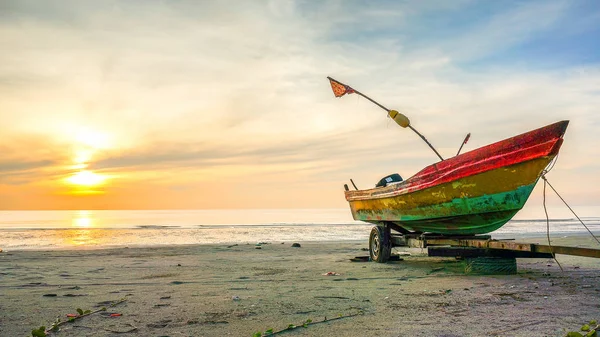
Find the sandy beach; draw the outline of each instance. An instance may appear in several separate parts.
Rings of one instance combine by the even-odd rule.
[[[301,248],[293,248],[290,243],[270,242],[257,249],[254,244],[177,246],[156,248],[132,248],[66,251],[3,251],[0,255],[0,336],[31,336],[31,330],[43,325],[50,326],[58,316],[63,321],[78,308],[94,311],[105,306],[107,310],[64,324],[53,336],[250,336],[259,331],[285,329],[290,324],[301,325],[308,320],[316,322],[341,316],[346,317],[285,332],[287,336],[562,336],[569,330],[576,330],[587,321],[600,318],[600,260],[558,255],[563,271],[550,259],[518,259],[519,274],[486,276],[464,274],[462,261],[450,258],[432,258],[420,249],[394,249],[395,252],[410,252],[403,260],[382,264],[350,261],[352,257],[368,255],[366,242],[301,242]],[[553,244],[593,246],[592,238],[555,238]],[[112,308],[110,304],[122,299],[126,300]],[[111,318],[110,313],[122,315]]]

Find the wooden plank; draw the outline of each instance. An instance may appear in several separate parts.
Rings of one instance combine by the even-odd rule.
[[[422,240],[416,239],[409,239],[409,246],[416,247],[439,246],[445,245],[452,246],[465,247],[486,248],[510,250],[533,252],[533,244],[521,243],[503,240],[501,241],[495,240],[473,239],[465,239],[443,238],[436,238],[434,239],[426,239]],[[415,241],[417,242],[410,242]]]
[[[585,248],[577,247],[558,246],[538,245],[534,245],[534,252],[547,253],[551,253],[569,255],[580,256],[587,257],[600,258],[600,249]]]
[[[515,241],[489,241],[487,248],[512,250],[521,251],[533,252],[534,251],[533,246],[532,244],[513,242]]]
[[[540,253],[538,256],[543,257],[541,254],[548,254],[553,253],[558,254],[578,256],[600,258],[600,249],[585,248],[579,247],[557,246],[552,246],[537,244],[523,243],[507,240],[464,239],[458,238],[445,238],[441,237],[433,238],[420,238],[410,237],[406,238],[400,237],[393,237],[394,246],[406,246],[414,248],[426,248],[432,246],[470,247],[484,249],[506,250],[531,253],[531,256],[535,256]]]
[[[547,257],[550,253],[558,254],[600,258],[600,249],[578,247],[556,246],[541,245],[537,244],[516,242],[511,240],[491,240],[478,237],[474,237],[470,239],[467,237],[445,237],[441,236],[428,238],[405,236],[392,236],[393,245],[397,247],[399,246],[417,248],[425,248],[433,246],[470,247],[474,248],[485,249],[506,250],[520,252],[528,252],[530,257]]]
[[[552,255],[548,253],[521,251],[498,249],[491,249],[468,247],[438,247],[432,246],[428,248],[428,255],[431,256],[459,257],[478,257],[483,256],[513,258],[552,258]]]

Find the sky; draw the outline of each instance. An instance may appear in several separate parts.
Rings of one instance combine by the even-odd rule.
[[[0,1],[0,209],[214,209],[243,208],[347,208],[342,186],[352,178],[359,188],[373,187],[381,177],[396,172],[406,179],[438,158],[417,135],[394,124],[379,107],[354,94],[335,99],[326,76],[332,77],[409,116],[413,127],[426,137],[444,158],[454,156],[467,132],[472,135],[463,152],[561,120],[571,120],[560,156],[548,179],[573,207],[600,207],[600,4],[596,1],[261,1]],[[527,205],[541,211],[542,191],[538,185]],[[549,197],[548,202],[558,206],[558,199]]]

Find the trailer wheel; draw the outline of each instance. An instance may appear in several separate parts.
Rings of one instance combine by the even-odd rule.
[[[369,239],[369,248],[370,256],[371,260],[379,263],[383,263],[387,262],[390,258],[392,245],[391,242],[390,228],[386,226],[376,226],[372,228]]]

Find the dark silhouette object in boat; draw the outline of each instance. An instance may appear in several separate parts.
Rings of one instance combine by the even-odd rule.
[[[391,184],[401,182],[403,181],[402,177],[397,173],[395,173],[382,178],[376,185],[376,187],[384,187]]]

